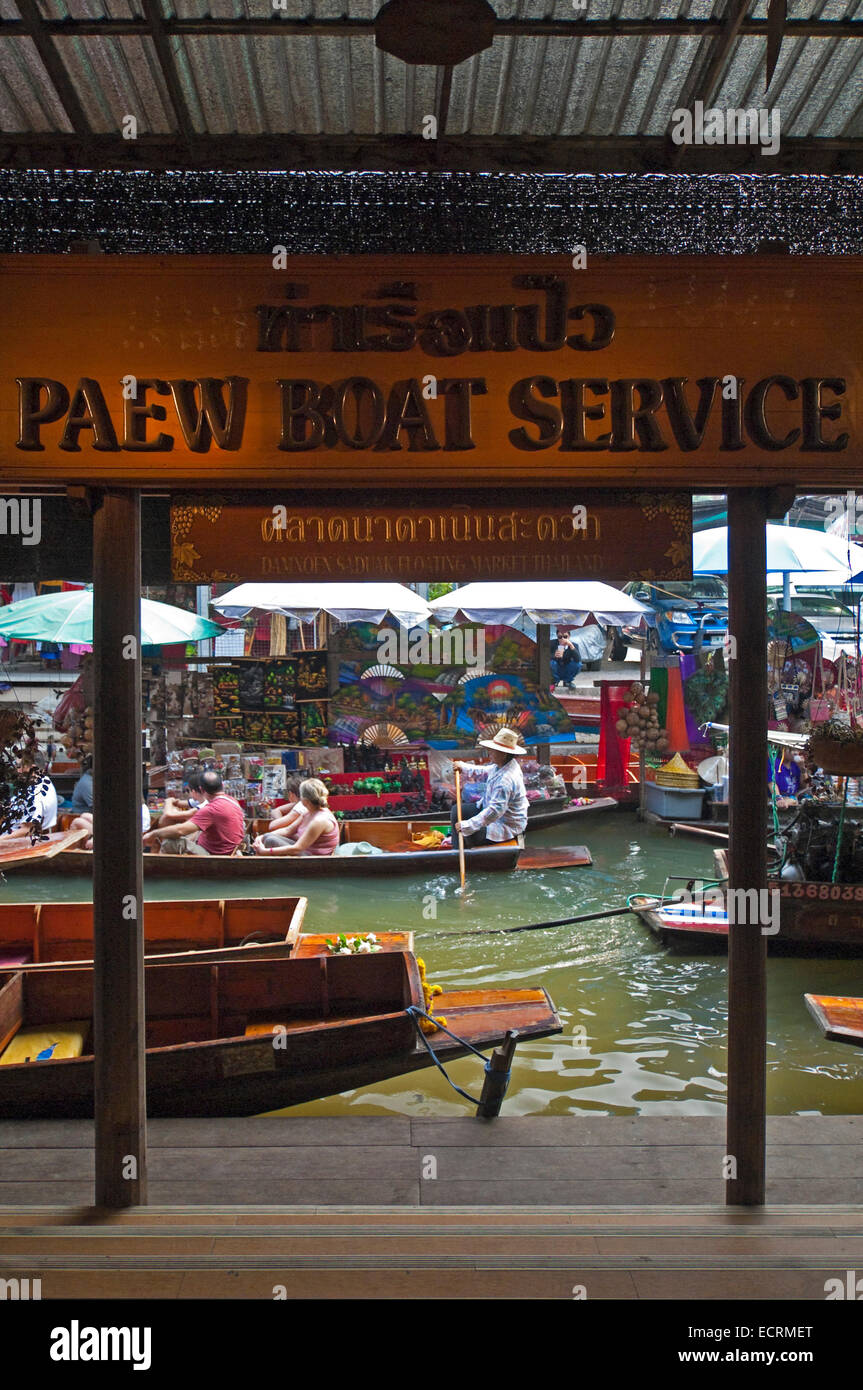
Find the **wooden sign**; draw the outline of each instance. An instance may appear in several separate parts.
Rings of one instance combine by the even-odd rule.
[[[691,497],[683,493],[597,493],[572,491],[544,493],[538,505],[521,492],[482,494],[385,494],[381,497],[297,493],[282,503],[272,497],[236,503],[217,495],[174,498],[171,511],[172,577],[186,582],[340,580],[352,579],[409,581],[496,579],[691,578]]]
[[[278,252],[273,257],[148,257],[12,256],[0,258],[0,483],[115,483],[144,486],[497,488],[511,486],[665,487],[719,491],[731,486],[782,484],[823,491],[854,486],[862,475],[863,263],[856,257],[615,258],[526,257],[291,257]]]

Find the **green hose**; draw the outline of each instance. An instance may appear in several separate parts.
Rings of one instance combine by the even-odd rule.
[[[831,879],[831,883],[836,883],[838,874],[840,855],[844,825],[845,813],[847,798],[849,777],[844,777],[843,795],[838,828],[836,848]]]

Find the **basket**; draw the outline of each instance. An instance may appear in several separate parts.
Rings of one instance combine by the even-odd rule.
[[[819,732],[813,732],[810,736],[807,748],[808,755],[816,765],[828,774],[846,776],[863,776],[863,741],[835,739]]]

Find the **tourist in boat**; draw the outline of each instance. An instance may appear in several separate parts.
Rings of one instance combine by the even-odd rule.
[[[177,825],[188,819],[189,815],[205,803],[201,789],[201,781],[202,773],[196,770],[189,773],[186,779],[187,796],[179,798],[166,796],[163,808],[160,813],[159,824],[164,827],[170,825]]]
[[[69,831],[84,829],[88,830],[88,838],[81,842],[79,847],[89,851],[93,850],[93,830],[94,818],[92,812],[83,812],[74,818],[68,827]],[[141,809],[141,816],[142,834],[146,834],[151,826],[151,813],[146,803],[142,802]]]
[[[199,787],[204,801],[186,820],[164,826],[160,824],[143,836],[144,845],[159,845],[162,853],[182,854],[186,853],[224,857],[237,852],[245,836],[245,817],[240,803],[224,792],[221,776],[214,770],[206,770],[201,775]]]
[[[300,798],[301,779],[292,779],[286,784],[285,795],[285,804],[275,811],[270,821],[269,829],[262,838],[265,844],[281,844],[287,841],[294,842],[306,817],[306,812]]]
[[[454,832],[461,830],[466,847],[509,840],[524,832],[527,823],[528,803],[519,759],[528,751],[520,745],[515,731],[504,727],[490,740],[480,740],[480,746],[490,750],[493,767],[489,773],[486,765],[455,761],[453,767],[468,775],[488,771],[488,775],[480,802],[462,802],[462,821],[458,821],[457,805],[452,805],[451,816]]]
[[[22,759],[18,766],[19,780],[19,791],[14,795],[10,810],[11,827],[2,840],[21,839],[38,834],[45,835],[56,826],[58,810],[58,798],[53,782],[36,764]]]
[[[572,640],[567,629],[558,627],[556,638],[552,644],[551,670],[557,684],[568,685],[575,690],[575,678],[583,668],[578,648]]]
[[[92,812],[93,804],[92,757],[86,757],[83,761],[81,775],[76,782],[73,789],[71,809],[77,814]]]
[[[253,844],[255,853],[265,855],[332,855],[339,844],[340,827],[333,814],[328,807],[328,789],[321,780],[314,778],[302,782],[299,788],[300,802],[302,810],[295,839],[282,833],[270,831],[256,838]]]

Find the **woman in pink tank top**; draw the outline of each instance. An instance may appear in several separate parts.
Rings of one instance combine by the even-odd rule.
[[[256,853],[264,855],[332,855],[339,843],[340,829],[338,822],[328,808],[328,788],[318,779],[309,779],[301,783],[299,790],[303,811],[301,819],[292,826],[293,838],[285,843],[278,843],[283,837],[273,834],[256,837],[253,847]]]

